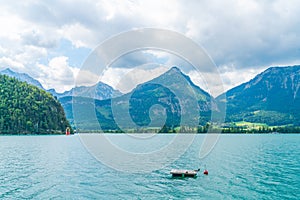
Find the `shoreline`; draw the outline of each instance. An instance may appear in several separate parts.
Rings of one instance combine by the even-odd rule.
[[[210,134],[225,135],[297,135],[299,134],[300,136],[300,133],[119,133],[95,132],[81,132],[83,133],[69,134],[71,135],[59,134],[0,134],[0,138],[2,136],[72,136],[88,134],[92,134],[115,135],[137,135],[139,134],[144,135],[148,135],[152,134],[157,135],[191,135],[189,134],[196,135],[206,135]]]

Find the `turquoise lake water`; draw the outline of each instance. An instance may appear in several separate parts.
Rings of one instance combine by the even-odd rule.
[[[300,135],[292,134],[285,135],[281,134],[268,135],[221,135],[217,144],[210,154],[203,159],[199,159],[199,151],[205,135],[197,135],[195,139],[184,154],[177,160],[170,163],[162,168],[146,173],[133,173],[118,171],[106,166],[94,158],[85,148],[78,135],[70,136],[0,136],[0,199],[129,199],[300,199]],[[201,170],[197,178],[172,178],[168,172],[173,168],[183,168],[196,169],[200,166]],[[134,145],[125,139],[126,135],[112,135],[113,140],[128,150],[132,148],[140,148],[138,144]],[[154,144],[143,139],[141,148],[146,149],[156,148]],[[171,136],[167,135],[155,135],[161,143],[168,143]],[[209,172],[208,177],[202,174],[205,165]]]

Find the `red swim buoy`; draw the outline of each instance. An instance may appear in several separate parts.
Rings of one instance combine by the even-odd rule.
[[[208,175],[208,170],[204,170],[203,174],[206,175]]]
[[[66,135],[70,135],[70,128],[68,126],[66,129]]]

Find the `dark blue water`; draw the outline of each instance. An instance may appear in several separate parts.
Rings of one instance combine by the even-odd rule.
[[[222,135],[212,152],[205,159],[199,160],[199,152],[204,136],[198,134],[193,143],[180,159],[162,168],[149,173],[130,173],[117,171],[104,165],[87,152],[80,140],[79,136],[0,136],[0,199],[17,199],[21,198],[30,199],[300,199],[300,135],[277,135]],[[196,168],[200,165],[202,169],[205,164],[209,172],[208,177],[200,173],[197,178],[181,178],[173,179],[169,174],[170,169],[176,168],[192,167]],[[161,141],[166,141],[170,139],[168,135],[159,135]],[[121,142],[123,135],[113,137],[120,137]],[[126,140],[124,140],[124,146],[126,146]]]

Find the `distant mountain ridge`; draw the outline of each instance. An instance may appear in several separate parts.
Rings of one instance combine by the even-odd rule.
[[[227,121],[244,121],[265,123],[269,125],[285,125],[289,124],[300,125],[300,89],[300,66],[277,67],[273,67],[269,68],[251,80],[227,91],[226,93],[217,97],[218,103],[227,103]]]
[[[56,93],[56,95],[59,99],[60,98],[68,96],[76,96],[92,98],[100,100],[108,99],[114,97],[120,96],[122,93],[119,91],[114,89],[110,86],[109,85],[102,82],[98,82],[98,83],[92,86],[81,86],[73,88],[71,90],[63,92],[64,93]]]
[[[21,73],[15,72],[8,68],[5,69],[1,71],[0,70],[0,74],[10,76],[8,77],[13,77],[21,81],[26,82],[30,84],[38,87],[44,90],[45,90],[39,81],[38,81],[27,74],[25,73]]]
[[[27,74],[25,73],[21,73],[15,72],[8,68],[4,70],[0,71],[0,74],[6,75],[10,77],[13,77],[21,81],[26,82],[30,84],[38,87],[46,91],[59,98],[67,96],[79,96],[93,98],[101,100],[119,96],[123,93],[119,92],[121,91],[115,90],[110,86],[104,83],[100,82],[92,86],[83,86],[72,88],[71,90],[60,93],[56,92],[55,89],[52,89],[46,90],[39,81],[33,78]]]

